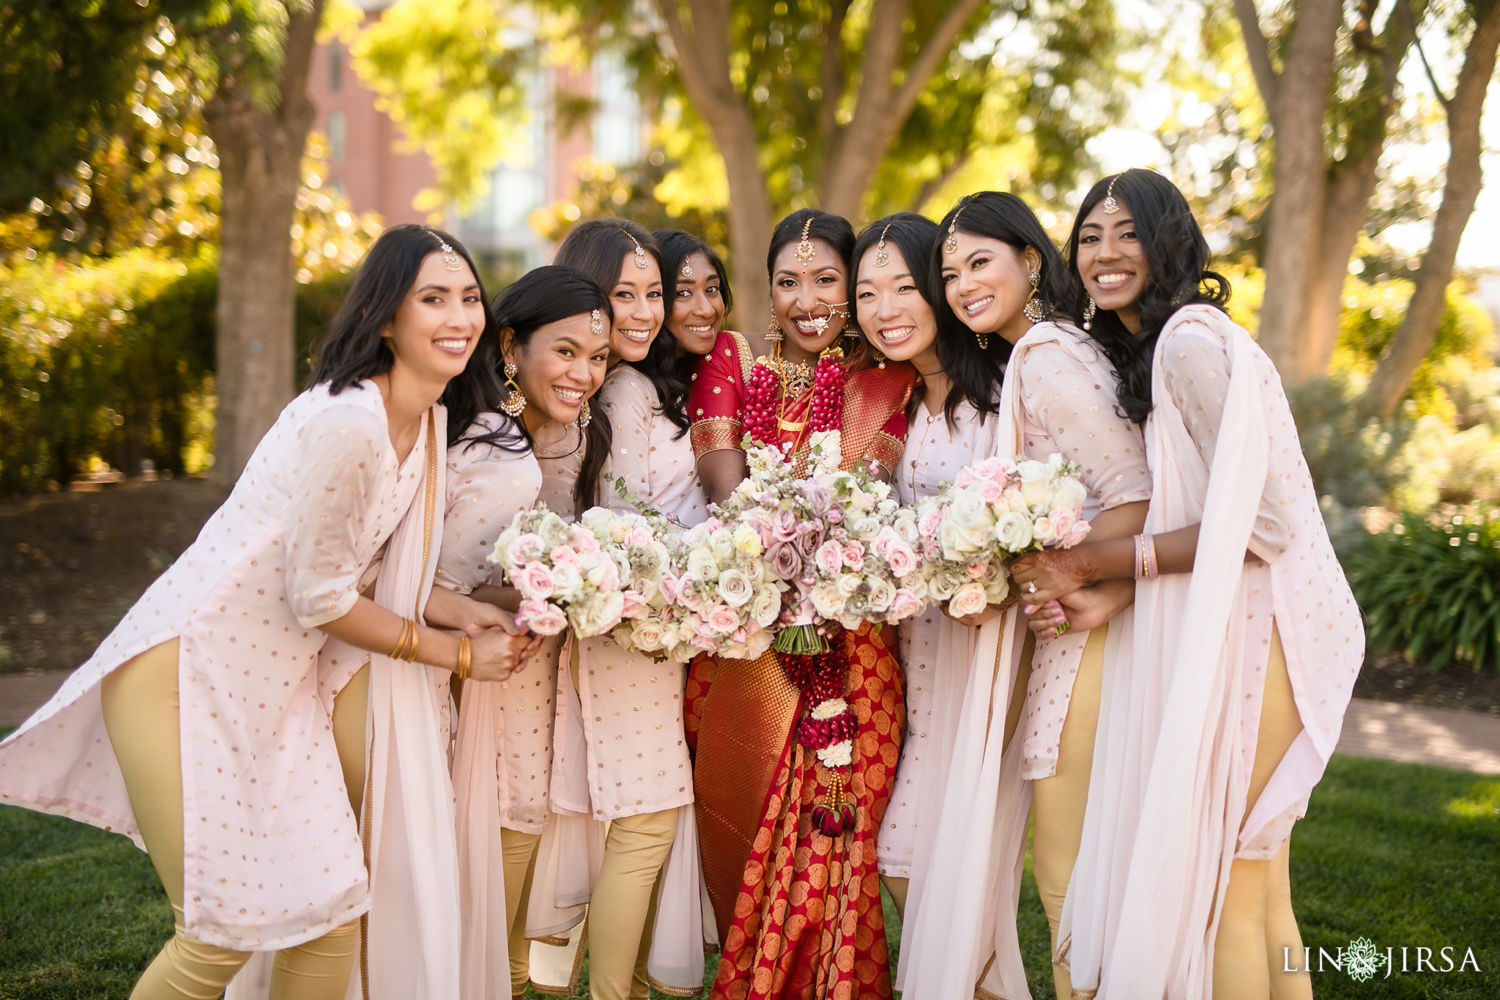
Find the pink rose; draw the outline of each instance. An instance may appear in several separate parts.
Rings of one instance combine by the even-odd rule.
[[[814,561],[819,571],[826,576],[834,576],[838,574],[843,565],[844,559],[843,549],[836,542],[828,541],[819,546],[815,552]]]
[[[897,578],[906,576],[916,568],[917,558],[916,554],[908,544],[898,537],[891,542],[885,553],[884,557],[892,572]]]
[[[707,652],[714,652],[718,650],[719,646],[719,642],[712,636],[706,637],[702,635],[693,635],[689,641],[690,646],[700,651]]]
[[[802,571],[803,559],[791,541],[778,541],[768,546],[765,555],[773,573],[778,578],[788,580],[796,578]]]
[[[889,616],[898,620],[911,617],[922,610],[924,603],[909,590],[902,588],[897,590],[896,594],[892,601]]]
[[[602,591],[611,591],[620,589],[620,579],[617,567],[612,559],[604,558],[590,568],[587,573],[587,578],[594,587]]]
[[[863,547],[856,543],[849,543],[844,546],[842,552],[844,565],[856,572],[860,571],[863,567]]]
[[[993,503],[1001,496],[1004,490],[1004,485],[1002,481],[992,478],[986,478],[980,482],[979,492],[982,498],[986,503]]]
[[[925,538],[934,538],[943,520],[943,509],[934,505],[926,509],[921,515],[918,522],[918,533]]]
[[[678,577],[670,573],[663,573],[658,584],[663,595],[668,603],[677,603],[681,594],[681,585]]]
[[[1091,524],[1087,521],[1077,519],[1068,529],[1066,533],[1060,540],[1059,545],[1063,548],[1069,548],[1081,543],[1091,530]]]
[[[516,567],[521,566],[540,557],[543,547],[543,543],[539,535],[532,533],[523,533],[513,540],[507,550],[506,554],[509,565]]]
[[[824,514],[826,521],[831,524],[836,524],[842,522],[844,518],[844,512],[839,507],[830,507]]]
[[[949,612],[955,619],[978,613],[984,610],[988,603],[984,589],[979,583],[968,583],[958,588],[949,601]]]
[[[634,590],[627,590],[623,592],[623,601],[622,618],[634,618],[644,611],[647,605],[645,600],[640,593]]]
[[[724,605],[715,605],[707,616],[706,622],[713,631],[721,636],[733,633],[741,624],[739,615],[732,609]]]
[[[579,553],[591,553],[599,551],[599,544],[592,532],[578,525],[573,532],[573,546]]]
[[[576,569],[580,568],[580,560],[576,550],[568,546],[558,546],[552,550],[548,557],[550,562],[555,566],[566,566]]]
[[[527,563],[516,575],[514,582],[524,598],[536,601],[544,601],[554,593],[555,583],[551,570],[544,564],[537,562]]]
[[[639,525],[630,529],[627,533],[624,540],[625,545],[631,547],[640,547],[649,545],[653,540],[653,536],[650,530],[643,526]]]
[[[981,579],[986,575],[988,568],[987,564],[983,562],[971,562],[966,565],[966,574],[970,580],[977,580]]]
[[[555,605],[539,600],[523,600],[519,606],[516,617],[516,624],[538,635],[557,635],[568,625],[565,613]]]

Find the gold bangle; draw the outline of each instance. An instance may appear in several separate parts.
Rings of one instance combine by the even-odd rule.
[[[1146,569],[1145,578],[1150,580],[1160,575],[1159,565],[1155,548],[1154,535],[1143,535],[1143,545]]]
[[[413,620],[411,623],[411,640],[410,647],[407,651],[405,658],[406,662],[412,662],[417,658],[418,650],[419,629],[417,623]]]
[[[400,659],[407,658],[407,647],[409,643],[414,643],[415,624],[411,620],[402,618],[401,632],[396,643],[388,655],[392,659]]]
[[[456,676],[461,680],[467,679],[470,675],[472,650],[470,637],[465,633],[459,636]]]

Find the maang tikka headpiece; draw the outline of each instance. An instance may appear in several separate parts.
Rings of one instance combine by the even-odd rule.
[[[1113,194],[1114,185],[1121,175],[1117,173],[1110,181],[1106,191],[1106,195],[1101,204],[1102,210],[1105,214],[1116,214],[1120,209],[1120,204]]]
[[[963,208],[963,203],[960,203],[959,207],[955,210],[954,215],[947,230],[947,235],[942,245],[943,253],[950,255],[956,253],[957,249],[956,229],[956,225]]]
[[[875,267],[884,267],[888,265],[890,261],[890,256],[886,247],[886,235],[891,225],[889,222],[882,231],[876,246],[873,262]]]
[[[794,258],[806,268],[815,256],[816,251],[809,237],[810,229],[814,217],[810,215],[804,224],[799,241],[794,249]]]
[[[621,231],[629,238],[634,245],[633,255],[635,266],[639,269],[646,269],[649,265],[648,254],[634,236],[627,230],[622,227]]]
[[[689,260],[684,259],[679,272],[679,277],[683,279],[691,279],[694,273]]]
[[[602,313],[600,309],[596,308],[591,311],[589,326],[591,332],[596,336],[604,332],[604,325]]]
[[[464,262],[462,258],[446,240],[437,233],[429,229],[429,233],[437,242],[446,269],[452,271],[461,271],[464,267]]]

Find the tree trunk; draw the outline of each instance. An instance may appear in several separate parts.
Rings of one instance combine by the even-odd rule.
[[[275,108],[258,107],[245,81],[226,74],[205,110],[206,125],[215,145],[221,176],[219,275],[216,309],[216,423],[212,483],[224,490],[233,485],[258,442],[294,393],[294,269],[290,233],[300,181],[300,166],[315,108],[306,94],[306,79],[323,0],[312,0],[305,7],[295,6],[289,17]]]
[[[1450,139],[1450,156],[1441,204],[1436,217],[1431,240],[1415,280],[1415,287],[1406,312],[1367,389],[1364,405],[1367,412],[1388,417],[1395,412],[1409,389],[1413,375],[1432,346],[1444,312],[1446,287],[1451,280],[1456,253],[1464,230],[1472,214],[1482,182],[1481,120],[1488,83],[1494,74],[1500,38],[1500,3],[1489,4],[1470,39],[1454,95],[1446,108]]]
[[[1260,315],[1258,340],[1289,384],[1298,384],[1321,373],[1313,368],[1302,339],[1302,321],[1308,315],[1311,279],[1325,202],[1324,120],[1331,95],[1335,43],[1343,9],[1338,0],[1302,0],[1285,51],[1284,64],[1268,103],[1275,141],[1272,200],[1267,213],[1265,249],[1263,255],[1266,291]],[[1248,46],[1252,31],[1264,46],[1258,22],[1248,23],[1242,13],[1241,19]]]
[[[1388,16],[1386,25],[1374,43],[1363,48],[1367,72],[1358,94],[1348,105],[1353,113],[1349,124],[1344,157],[1327,168],[1325,203],[1320,234],[1313,250],[1307,311],[1303,319],[1302,344],[1308,370],[1318,376],[1326,372],[1336,346],[1344,285],[1348,276],[1348,264],[1368,214],[1368,207],[1377,185],[1377,168],[1388,133],[1388,123],[1397,105],[1396,93],[1400,68],[1416,36],[1417,26],[1428,8],[1427,0],[1399,0]]]

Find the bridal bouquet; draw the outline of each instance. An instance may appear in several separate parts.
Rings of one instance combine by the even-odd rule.
[[[675,550],[679,544],[676,530],[663,518],[652,514],[595,507],[584,512],[578,523],[591,532],[603,550],[611,554],[621,569],[622,618],[611,632],[611,637],[625,649],[656,653],[670,648],[670,633],[660,625],[662,617],[671,615],[673,601],[663,589],[663,579],[670,574]]]
[[[917,523],[923,568],[931,600],[948,602],[950,614],[960,617],[982,611],[987,604],[1002,604],[1010,594],[1009,563],[1019,555],[1044,548],[1071,547],[1085,538],[1090,525],[1079,517],[1085,494],[1076,466],[1054,453],[1047,462],[1024,459],[1015,462],[997,456],[964,468],[948,486],[918,506]]]
[[[678,535],[671,566],[659,582],[665,606],[635,624],[627,641],[635,648],[664,650],[670,658],[686,661],[703,652],[713,652],[730,659],[756,659],[769,648],[773,635],[769,630],[781,611],[781,584],[767,568],[760,539],[752,530],[712,517]]]
[[[618,626],[626,610],[626,580],[639,581],[622,546],[601,544],[598,536],[583,523],[572,525],[544,507],[519,512],[497,540],[490,559],[502,569],[507,580],[518,589],[522,598],[516,617],[516,623],[539,635],[555,635],[570,625],[579,637],[600,635]]]
[[[799,478],[778,447],[747,447],[749,476],[719,508],[718,518],[734,525],[735,533],[750,531],[764,549],[764,562],[782,586],[775,650],[806,654],[828,648],[816,628],[820,622],[835,622],[850,630],[867,621],[893,624],[918,612],[926,604],[927,590],[916,548],[918,539],[916,514],[899,506],[889,487],[862,470],[839,470],[840,431],[815,432],[811,441],[808,472]]]

